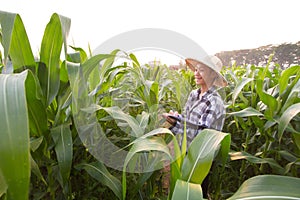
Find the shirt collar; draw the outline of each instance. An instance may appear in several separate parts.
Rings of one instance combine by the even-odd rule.
[[[202,98],[207,96],[207,95],[212,93],[216,91],[216,86],[212,85],[214,86],[212,86],[203,94]],[[198,97],[199,97],[201,92],[201,88],[199,88],[198,91]]]

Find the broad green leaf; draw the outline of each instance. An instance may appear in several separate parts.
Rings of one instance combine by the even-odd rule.
[[[30,160],[31,170],[46,186],[47,184],[47,183],[42,174],[40,170],[38,165],[32,157],[33,156],[30,156]]]
[[[172,138],[172,142],[174,154],[174,159],[172,163],[171,164],[171,168],[170,187],[170,197],[173,194],[175,186],[177,180],[181,178],[181,170],[183,161],[186,154],[187,143],[186,134],[186,123],[184,123],[184,129],[183,136],[181,144],[181,150],[176,137]]]
[[[297,83],[292,87],[288,96],[283,106],[282,106],[281,110],[284,111],[289,107],[294,104],[297,100],[300,100],[300,79],[298,79]]]
[[[9,54],[12,61],[14,69],[18,69],[25,66],[30,67],[35,67],[36,65],[34,58],[29,41],[24,25],[21,18],[18,14],[0,11],[0,20],[2,31],[2,40],[4,51],[4,59],[7,59]]]
[[[30,160],[31,170],[39,179],[44,182],[46,186],[47,184],[47,183],[42,175],[38,165],[32,157],[30,154]],[[31,138],[30,141],[30,149],[33,153],[34,152],[39,148],[42,143],[44,139],[44,137],[42,136],[38,138]]]
[[[300,193],[299,188],[300,182],[300,178],[290,177],[286,176],[272,175],[261,175],[250,178],[243,183],[235,194],[227,200],[239,200],[262,199],[267,199],[271,200],[278,199],[286,200],[295,199],[300,199]]]
[[[225,133],[210,129],[204,129],[193,139],[188,150],[188,153],[184,160],[182,167],[182,180],[189,182],[201,184],[204,179],[208,173],[212,164],[212,162],[216,154],[219,150],[221,148],[222,155],[225,156],[224,160],[226,160],[228,155],[229,149],[229,145],[227,145],[230,141],[230,135]],[[220,144],[225,139],[225,145],[224,147]]]
[[[254,78],[247,78],[243,77],[237,84],[232,93],[232,104],[235,104],[236,98],[237,98],[244,87],[245,85],[254,80],[252,79]]]
[[[122,188],[122,194],[123,192],[122,198],[125,199],[126,195],[127,184],[126,181],[126,174],[127,170],[132,171],[132,169],[128,168],[128,165],[131,160],[133,160],[130,166],[134,166],[135,172],[137,172],[141,170],[143,171],[145,166],[149,165],[149,164],[153,166],[153,168],[149,170],[153,171],[158,170],[156,169],[162,168],[166,159],[172,160],[172,157],[167,146],[161,137],[154,137],[150,138],[145,138],[133,144],[128,153],[125,159],[124,165],[123,167]],[[136,162],[134,158],[135,158],[140,155],[143,156],[144,151],[145,152],[149,152],[147,157],[149,158],[149,163],[146,159],[144,162]],[[156,162],[154,163],[150,162],[153,157]]]
[[[91,107],[90,106],[95,104],[95,99],[93,96],[89,96],[87,82],[84,78],[82,66],[76,63],[72,63],[68,62],[68,73],[70,82],[70,86],[72,91],[72,113],[74,121],[74,124],[78,132],[78,134],[83,144],[90,153],[98,160],[103,163],[108,167],[122,171],[125,159],[128,152],[123,150],[122,150],[108,139],[103,129],[98,121],[99,120],[96,115],[96,114],[92,109],[92,113],[87,112],[82,109]],[[104,58],[102,55],[98,57],[97,63],[98,61]],[[87,68],[94,67],[85,65]],[[92,64],[96,63],[96,62],[92,62]],[[110,156],[113,154],[115,156]]]
[[[281,95],[288,87],[289,82],[291,77],[292,76],[298,73],[300,69],[299,70],[300,66],[292,66],[288,68],[283,71],[282,71],[279,81],[278,79],[279,89],[279,94]]]
[[[143,135],[139,137],[129,144],[124,147],[125,148],[126,148],[145,139],[148,138],[149,138],[156,135],[156,136],[160,134],[168,134],[174,137],[173,133],[168,129],[166,128],[157,128],[159,129],[155,129],[151,131],[150,132]]]
[[[263,90],[263,80],[258,80],[257,79],[256,84],[257,82],[256,89],[261,101],[266,105],[268,106],[266,111],[265,113],[265,117],[272,119],[275,112],[278,108],[278,103],[276,99],[276,98],[271,95],[267,93]]]
[[[115,57],[115,55],[105,54],[100,54],[93,56],[87,60],[83,63],[81,65],[82,70],[83,74],[83,78],[86,80],[88,80],[88,76],[89,77],[91,72],[95,69],[96,66],[99,66],[100,62],[106,59],[111,58],[109,59],[114,59]]]
[[[45,104],[45,99],[42,93],[41,87],[40,87],[38,79],[33,74],[31,71],[28,71],[28,76],[25,83],[26,91],[27,104],[28,108],[29,123],[31,134],[31,136],[42,136],[47,130],[48,132],[48,122]]]
[[[140,66],[140,64],[137,59],[135,55],[131,53],[130,55],[129,53],[129,57],[130,57],[133,62],[134,60],[135,65]]]
[[[84,108],[81,110],[88,112],[88,113],[92,113],[96,111],[97,110],[103,109],[104,110],[115,120],[123,122],[126,122],[127,124],[131,129],[132,130],[131,135],[137,137],[143,136],[144,130],[140,128],[139,123],[137,120],[130,115],[124,112],[118,107],[103,107],[94,104],[88,108]],[[121,127],[120,127],[121,129],[123,128]]]
[[[69,81],[68,77],[67,66],[66,62],[68,61],[64,60],[61,65],[60,72],[60,78],[61,82],[66,83]]]
[[[30,155],[29,132],[29,125],[28,112],[26,104],[25,83],[28,74],[27,70],[19,74],[5,75],[0,75],[0,113],[1,111],[0,124],[1,129],[0,138],[0,150],[1,154],[0,159],[0,169],[8,187],[7,192],[7,199],[20,200],[28,199],[30,175]]]
[[[240,111],[228,113],[228,115],[233,115],[239,117],[244,117],[259,116],[263,116],[263,114],[257,110],[251,107],[248,107]]]
[[[143,130],[147,130],[146,129],[149,123],[150,114],[146,112],[143,112],[135,118],[138,120],[139,124],[139,125]]]
[[[89,78],[87,79],[91,90],[95,88],[98,85],[102,85],[108,79],[104,78],[108,76],[108,73],[111,69],[116,57],[118,52],[120,52],[121,51],[117,49],[113,51],[108,55],[103,55],[101,56],[107,58],[105,60],[101,59],[96,65],[98,67],[94,67],[94,68],[89,74]],[[100,66],[100,61],[102,61],[102,60],[105,62],[101,65]],[[99,55],[95,58],[100,58],[102,57]],[[83,68],[85,68],[84,65]]]
[[[62,113],[66,111],[64,109],[70,106],[72,97],[71,88],[68,86],[67,86],[63,88],[65,89],[60,90],[56,98],[57,99],[58,109],[57,108],[58,112],[56,114],[54,122],[54,126],[64,123],[68,117],[68,116],[63,115]]]
[[[79,47],[69,46],[77,52],[73,54],[67,54],[71,57],[69,58],[74,58],[70,60],[68,61],[74,62],[81,63],[85,62],[88,58],[88,57],[86,53],[82,48]]]
[[[52,16],[56,16],[57,15],[59,17],[61,29],[62,31],[62,33],[61,33],[63,37],[64,48],[65,58],[67,55],[67,47],[68,49],[67,40],[70,30],[71,24],[71,19],[67,17],[54,13]]]
[[[77,166],[76,167],[76,168],[85,170],[94,178],[104,185],[108,186],[114,193],[118,198],[119,199],[121,199],[122,195],[122,186],[120,180],[119,180],[109,172],[103,163],[99,162],[95,162],[89,164],[87,163],[81,164]]]
[[[42,143],[44,139],[44,138],[42,135],[41,137],[35,138],[31,138],[30,143],[30,150],[33,152],[35,152],[39,147]]]
[[[230,158],[233,162],[235,160],[245,159],[251,163],[258,164],[269,164],[271,168],[273,168],[276,172],[284,174],[284,170],[274,159],[270,158],[260,158],[252,155],[246,152],[231,152],[230,154],[229,152]]]
[[[182,180],[177,180],[176,183],[173,195],[172,196],[172,200],[202,200],[203,198],[202,189],[200,184],[196,184],[187,182]]]
[[[50,105],[53,100],[57,94],[59,89],[60,82],[60,59],[62,47],[64,41],[68,32],[70,20],[59,15],[55,13],[51,16],[50,22],[47,24],[42,41],[41,47],[40,58],[40,63],[38,71],[39,73],[39,77],[42,89],[46,98],[47,105]]]
[[[284,168],[285,168],[285,173],[283,174],[289,174],[290,172],[293,173],[291,170],[291,169],[294,165],[296,169],[297,168],[296,166],[300,164],[300,159],[298,158],[290,152],[286,150],[281,150],[283,151],[278,151],[279,155],[283,157],[282,158],[289,162],[290,163],[286,164]],[[296,135],[295,133],[294,136]],[[294,141],[296,140],[295,138]]]
[[[278,130],[279,136],[280,140],[281,139],[284,132],[287,127],[292,119],[293,119],[293,117],[297,115],[300,111],[300,103],[295,103],[297,104],[294,104],[288,108],[286,110],[282,115],[279,120]]]
[[[59,168],[63,183],[62,187],[64,188],[64,191],[67,195],[68,187],[68,182],[70,175],[73,153],[73,149],[72,134],[70,129],[69,124],[63,124],[59,126],[51,129],[51,133],[53,140],[55,144],[55,150]]]

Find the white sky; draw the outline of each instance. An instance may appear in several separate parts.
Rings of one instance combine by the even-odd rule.
[[[34,53],[37,52],[42,40],[43,32],[53,12],[71,18],[71,31],[69,36],[69,40],[75,43],[68,43],[87,50],[89,42],[92,50],[93,50],[103,42],[118,34],[132,30],[142,28],[160,28],[172,30],[182,34],[193,40],[203,48],[208,54],[214,54],[221,51],[254,48],[265,45],[286,43],[300,41],[300,14],[299,16],[300,1],[296,0],[193,0],[117,0],[95,1],[89,0],[82,1],[68,0],[0,0],[0,10],[8,12],[12,12],[20,14],[26,29]]]

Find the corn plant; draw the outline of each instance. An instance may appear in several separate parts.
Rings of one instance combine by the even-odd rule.
[[[227,77],[232,80],[231,84],[228,88],[229,95],[227,100],[228,104],[228,118],[227,116],[225,131],[232,133],[231,158],[233,174],[238,181],[236,186],[230,186],[234,190],[247,179],[253,176],[263,174],[276,174],[299,177],[299,115],[296,114],[300,112],[299,106],[300,66],[291,66],[290,68],[283,70],[278,65],[272,66],[253,66],[250,65],[246,67],[240,66],[234,66],[228,70]],[[233,178],[231,174],[230,178]]]

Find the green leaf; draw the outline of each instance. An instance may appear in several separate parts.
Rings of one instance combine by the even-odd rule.
[[[55,150],[58,162],[58,164],[61,176],[63,181],[63,185],[62,186],[66,195],[68,192],[68,182],[70,175],[73,153],[73,149],[72,134],[70,129],[69,124],[63,124],[59,126],[51,129],[51,134],[53,139],[55,143]]]
[[[46,186],[47,184],[47,183],[42,174],[41,173],[41,172],[38,165],[32,157],[33,156],[30,156],[30,160],[31,170]]]
[[[234,104],[236,100],[236,98],[237,98],[244,87],[245,85],[254,80],[252,79],[254,78],[247,78],[243,77],[237,84],[232,93],[232,104]]]
[[[288,68],[283,71],[282,71],[279,81],[278,79],[279,91],[280,96],[288,87],[289,82],[291,77],[292,76],[298,73],[299,71],[300,66],[292,66]]]
[[[60,59],[63,42],[64,41],[69,28],[68,19],[58,15],[58,14],[54,13],[51,18],[49,23],[47,25],[44,34],[41,46],[40,59],[39,71],[39,77],[42,89],[47,100],[47,105],[50,105],[53,100],[57,94],[59,89],[60,81]],[[40,69],[42,67],[45,69]]]
[[[229,145],[227,145],[230,141],[230,135],[225,133],[210,129],[205,129],[200,132],[193,140],[188,150],[188,153],[184,160],[182,167],[182,180],[189,182],[201,184],[204,179],[208,173],[212,164],[214,158],[220,147],[225,149],[221,149],[222,155],[226,156],[223,161],[223,165],[227,158],[229,150]],[[223,140],[227,141],[224,146],[220,145]]]
[[[137,59],[135,55],[131,53],[130,55],[129,53],[129,56],[134,63],[139,67],[140,67],[140,64]]]
[[[45,104],[45,99],[42,93],[41,86],[40,88],[39,82],[35,75],[30,71],[28,71],[28,76],[25,83],[26,91],[26,96],[28,109],[29,123],[31,134],[31,136],[42,136],[47,130],[48,132],[48,121]]]
[[[7,75],[0,75],[0,114],[1,112],[0,123],[1,130],[0,139],[0,150],[1,154],[0,159],[0,169],[8,187],[7,194],[7,199],[21,200],[28,199],[30,175],[30,154],[29,131],[29,126],[28,113],[26,103],[25,82],[28,72],[27,70],[19,74]]]
[[[300,197],[299,187],[300,183],[300,179],[298,178],[285,176],[273,175],[261,175],[250,178],[243,183],[235,194],[227,200],[235,200],[260,199],[299,199]]]
[[[25,66],[30,67],[35,67],[36,65],[34,58],[29,41],[24,25],[21,18],[18,14],[0,11],[0,20],[2,31],[2,40],[4,51],[4,59],[7,59],[9,54],[12,61],[14,69],[18,69]]]
[[[98,160],[106,164],[105,165],[114,169],[122,170],[127,151],[123,151],[106,137],[106,135],[99,123],[95,112],[93,110],[92,114],[85,111],[81,108],[87,108],[95,104],[95,98],[88,95],[86,78],[84,80],[83,69],[79,64],[73,63],[68,63],[68,68],[67,66],[69,76],[70,84],[72,91],[72,113],[74,121],[75,126],[78,131],[78,134],[82,142],[89,152]],[[103,55],[97,58],[102,59]],[[89,68],[93,66],[85,66]],[[112,152],[114,156],[110,156]]]
[[[153,137],[149,138],[145,138],[133,144],[133,145],[130,149],[126,157],[123,168],[122,188],[123,194],[122,196],[124,200],[126,196],[126,190],[127,186],[126,181],[126,172],[130,171],[135,172],[141,171],[144,172],[150,171],[154,171],[158,169],[163,167],[164,163],[167,159],[172,160],[172,157],[167,146],[161,137]],[[147,158],[143,163],[143,160],[139,159],[135,159],[139,157],[140,155],[142,159],[144,155],[143,152],[149,152],[148,154],[148,158],[149,160],[147,162]],[[142,168],[146,166],[151,166],[153,167],[147,169],[147,171],[146,170]],[[128,165],[131,160],[132,160],[130,167],[128,169]],[[151,158],[154,158],[154,162],[151,162]],[[137,161],[141,161],[142,162],[137,162]]]
[[[30,160],[31,170],[39,179],[45,183],[46,186],[47,184],[47,183],[42,175],[38,165],[32,157],[30,154]],[[44,139],[44,137],[42,136],[38,138],[31,138],[30,143],[30,149],[33,153],[34,152],[39,148],[42,143]]]
[[[94,178],[104,185],[109,187],[120,200],[122,196],[122,186],[120,181],[110,173],[104,165],[103,163],[99,162],[95,162],[89,164],[87,163],[78,165],[76,168],[80,169],[84,169]]]
[[[248,107],[240,111],[228,113],[228,115],[233,115],[239,117],[244,117],[259,116],[263,116],[263,114],[257,110],[251,107]]]
[[[203,198],[202,189],[200,184],[196,184],[187,182],[182,180],[177,180],[176,183],[173,195],[172,196],[172,200],[202,200]]]
[[[168,129],[166,128],[157,128],[159,129],[155,129],[139,137],[129,144],[124,147],[125,148],[126,148],[133,145],[134,144],[139,142],[147,138],[151,138],[149,137],[161,134],[168,134],[174,137],[173,133]]]
[[[251,163],[260,164],[269,164],[271,168],[273,168],[276,172],[280,173],[284,173],[284,170],[274,159],[270,158],[260,158],[252,155],[246,152],[232,152],[229,154],[232,161],[236,160],[245,159]]]
[[[295,116],[300,112],[300,103],[296,103],[288,108],[286,110],[282,115],[279,120],[278,130],[279,134],[279,137],[281,140],[283,133],[289,124],[290,122],[293,118]]]
[[[85,51],[83,51],[85,50],[79,47],[69,46],[77,52],[73,54],[67,54],[70,56],[71,60],[68,61],[74,62],[81,63],[85,62],[88,58],[88,57]]]
[[[272,119],[275,111],[278,109],[278,103],[276,99],[276,98],[271,95],[267,93],[263,90],[263,80],[259,79],[258,81],[257,79],[257,86],[256,84],[257,92],[258,96],[259,94],[260,99],[264,104],[268,106],[266,111],[265,113],[265,117]]]
[[[83,73],[83,78],[86,80],[88,80],[88,78],[93,70],[94,70],[96,66],[99,66],[99,63],[104,60],[110,58],[110,59],[114,59],[115,57],[115,55],[105,54],[99,54],[90,58],[85,62],[81,65],[81,66]],[[102,71],[105,71],[103,68]]]
[[[139,123],[137,120],[130,115],[123,112],[120,108],[115,106],[113,107],[102,107],[98,105],[93,105],[88,108],[81,109],[84,111],[89,112],[89,113],[94,112],[97,110],[103,109],[104,110],[115,120],[119,121],[126,122],[131,129],[132,130],[131,135],[137,137],[143,136],[144,130],[140,128]],[[121,126],[120,128],[122,128]]]
[[[289,107],[294,104],[297,100],[300,100],[300,96],[298,98],[298,95],[300,95],[300,83],[300,79],[299,79],[296,84],[292,87],[282,108],[280,109],[283,111],[284,111]]]

